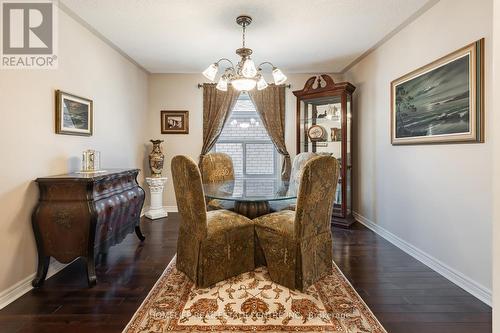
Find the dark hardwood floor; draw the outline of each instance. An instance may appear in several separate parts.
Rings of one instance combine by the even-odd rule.
[[[61,332],[78,333],[121,332],[176,252],[176,242],[179,217],[173,213],[166,219],[152,221],[144,219],[141,226],[147,238],[141,245],[134,234],[129,235],[121,244],[111,248],[106,258],[102,258],[97,267],[98,285],[90,289],[87,288],[83,262],[76,261],[48,280],[41,289],[32,290],[0,311],[0,333],[21,332]],[[334,260],[389,333],[491,333],[491,308],[361,225],[356,222],[350,230],[334,229]]]

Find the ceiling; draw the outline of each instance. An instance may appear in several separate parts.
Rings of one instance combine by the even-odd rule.
[[[237,15],[244,14],[252,16],[253,22],[247,29],[247,46],[254,50],[253,58],[256,63],[267,60],[290,73],[339,72],[430,3],[428,0],[246,0],[61,0],[64,6],[140,65],[151,73],[199,73],[211,63],[222,57],[227,57],[234,61],[238,59],[234,51],[241,46],[241,28],[234,22]]]

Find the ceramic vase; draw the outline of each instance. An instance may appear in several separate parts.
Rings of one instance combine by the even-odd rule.
[[[161,177],[163,167],[164,163],[164,155],[162,151],[161,144],[164,140],[151,140],[149,141],[153,143],[153,148],[150,154],[149,155],[149,164],[151,172],[152,177]]]

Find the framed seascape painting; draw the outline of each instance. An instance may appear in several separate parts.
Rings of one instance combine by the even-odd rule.
[[[161,111],[161,134],[189,134],[189,111]]]
[[[485,142],[484,141],[484,38],[391,82],[391,141],[392,145],[415,144]]]
[[[93,132],[93,102],[92,100],[80,97],[58,90],[56,92],[56,133],[61,134],[87,136],[91,136]]]

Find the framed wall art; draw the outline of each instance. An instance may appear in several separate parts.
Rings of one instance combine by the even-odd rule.
[[[189,134],[189,111],[161,111],[161,134]]]
[[[391,141],[392,145],[415,144],[450,143],[484,142],[484,39],[481,39],[427,65],[391,82]]]
[[[55,127],[57,134],[75,135],[86,136],[91,136],[93,132],[93,101],[89,99],[77,96],[58,90],[56,92],[56,111],[55,118],[56,122]]]

